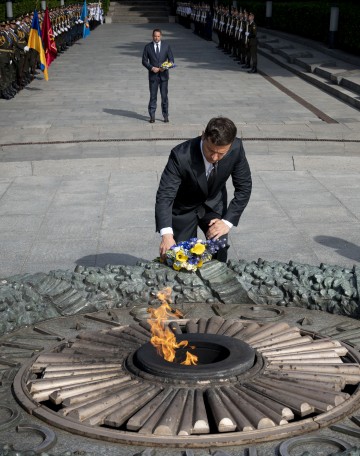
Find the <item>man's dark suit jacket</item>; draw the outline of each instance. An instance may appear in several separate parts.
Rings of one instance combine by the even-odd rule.
[[[157,78],[159,74],[161,80],[164,81],[169,79],[169,69],[158,73],[154,73],[151,71],[152,67],[160,67],[166,60],[174,62],[174,58],[170,46],[166,42],[162,41],[161,42],[159,58],[156,55],[154,47],[154,42],[152,41],[146,45],[143,52],[142,60],[142,64],[148,69],[149,73],[149,80]]]
[[[165,227],[172,227],[172,215],[184,215],[184,220],[186,224],[186,216],[189,212],[202,213],[205,204],[212,211],[217,213],[224,219],[236,226],[250,198],[252,183],[250,169],[245,154],[241,139],[236,138],[227,154],[218,162],[217,175],[215,183],[209,195],[205,167],[200,145],[201,136],[178,145],[172,150],[167,164],[162,175],[156,197],[155,215],[157,231]],[[226,182],[231,175],[234,188],[234,196],[227,207]]]

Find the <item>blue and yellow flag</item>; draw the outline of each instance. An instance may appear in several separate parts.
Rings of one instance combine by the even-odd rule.
[[[28,41],[28,47],[34,49],[39,53],[40,59],[40,69],[43,71],[45,80],[48,80],[48,75],[45,54],[41,37],[41,33],[38,15],[37,11],[35,9],[31,26],[30,33]]]
[[[83,21],[83,38],[86,38],[89,34],[90,36],[90,28],[89,23],[88,12],[87,7],[86,0],[84,0],[84,3],[82,7],[80,19]]]

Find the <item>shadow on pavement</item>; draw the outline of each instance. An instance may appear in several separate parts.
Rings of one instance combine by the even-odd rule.
[[[145,120],[147,121],[149,117],[147,116],[142,115],[132,111],[117,109],[108,109],[104,108],[103,111],[104,112],[113,115],[121,116],[126,117],[133,118],[141,120]]]
[[[76,264],[86,266],[92,265],[100,267],[103,267],[107,265],[125,265],[134,266],[138,261],[145,262],[149,262],[149,260],[142,258],[136,257],[128,254],[114,253],[104,253],[96,255],[97,254],[85,256],[77,260],[76,259]]]
[[[360,246],[347,241],[347,240],[341,238],[330,236],[316,236],[314,239],[316,242],[324,246],[330,247],[336,251],[340,255],[346,258],[356,261],[360,261]]]

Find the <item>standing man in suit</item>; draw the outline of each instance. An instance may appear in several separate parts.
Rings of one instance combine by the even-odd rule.
[[[148,107],[150,118],[149,123],[155,123],[155,113],[157,105],[157,98],[158,88],[160,87],[162,113],[164,118],[164,122],[169,122],[168,107],[168,90],[169,70],[165,70],[161,68],[162,63],[166,61],[174,62],[174,58],[170,46],[165,42],[161,40],[162,36],[162,33],[160,29],[154,29],[152,34],[153,40],[145,46],[142,58],[142,64],[147,68],[149,75],[149,81],[150,99]]]
[[[203,231],[208,239],[221,239],[227,246],[217,252],[217,259],[226,263],[228,244],[228,233],[233,225],[237,226],[241,215],[249,201],[252,185],[250,169],[245,154],[241,139],[236,137],[237,129],[233,122],[229,118],[218,117],[210,120],[202,136],[187,141],[178,145],[172,150],[167,164],[162,174],[156,197],[155,213],[156,223],[156,230],[161,233],[160,255],[164,260],[166,251],[175,244],[197,236],[198,226]],[[231,175],[234,188],[234,196],[228,206],[227,199],[226,182]]]

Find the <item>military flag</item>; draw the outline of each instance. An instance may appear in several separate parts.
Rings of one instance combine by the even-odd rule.
[[[39,20],[37,11],[35,8],[31,26],[30,33],[28,41],[28,47],[34,49],[39,53],[40,59],[40,68],[43,72],[45,80],[48,80],[48,74],[46,61],[45,54],[41,37],[41,33]]]
[[[80,19],[83,21],[83,38],[86,38],[89,34],[90,36],[90,28],[89,23],[88,12],[87,7],[86,0],[84,0],[84,3],[82,7]]]
[[[45,54],[46,62],[48,68],[57,55],[57,50],[54,38],[54,34],[52,28],[48,8],[46,7],[44,18],[42,26],[42,30],[41,32]]]

